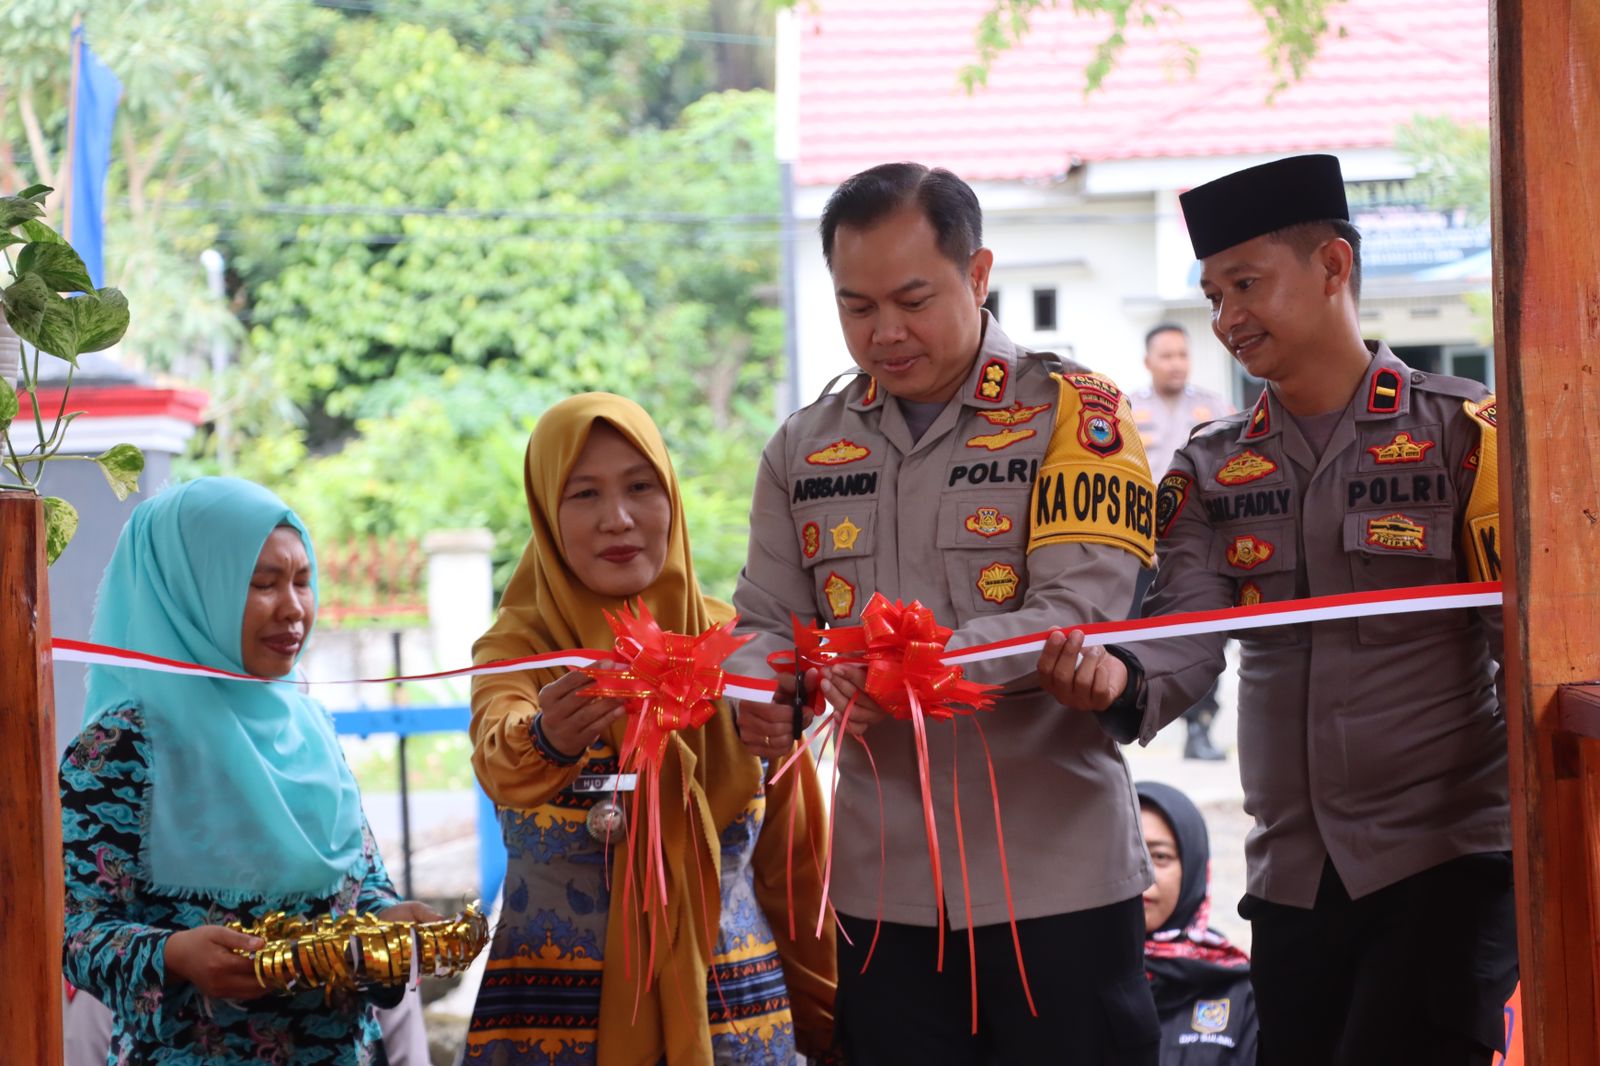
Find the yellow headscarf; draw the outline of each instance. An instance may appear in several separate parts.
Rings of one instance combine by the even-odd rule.
[[[634,1017],[636,985],[649,948],[647,920],[642,927],[639,913],[646,832],[634,825],[633,890],[625,908],[619,870],[614,875],[607,931],[608,959],[621,963],[624,939],[632,944],[633,980],[623,979],[622,965],[608,965],[602,988],[600,1066],[655,1066],[664,1055],[671,1064],[712,1062],[707,1028],[706,976],[720,923],[720,834],[758,791],[761,764],[741,743],[725,704],[701,729],[673,732],[661,775],[661,834],[668,875],[668,904],[657,920],[655,987],[641,997]],[[528,446],[524,480],[534,529],[491,628],[473,645],[476,664],[571,648],[609,648],[615,638],[601,612],[620,610],[622,601],[593,592],[578,580],[566,562],[557,515],[563,487],[596,422],[609,424],[650,461],[671,500],[672,516],[665,566],[641,598],[664,631],[697,634],[732,615],[730,607],[702,596],[693,569],[679,485],[664,442],[650,416],[635,402],[613,394],[589,393],[564,400],[541,415]],[[489,704],[502,698],[537,707],[537,690],[566,671],[557,669],[473,678],[474,727]],[[607,739],[621,752],[625,722],[613,724]]]

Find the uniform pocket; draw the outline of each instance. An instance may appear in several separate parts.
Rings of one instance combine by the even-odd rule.
[[[1458,580],[1452,510],[1395,510],[1385,509],[1348,513],[1344,520],[1344,545],[1351,569],[1352,588],[1357,591],[1371,591],[1448,583]],[[1357,619],[1358,641],[1364,645],[1390,645],[1468,628],[1471,618],[1469,611],[1458,610],[1367,616]]]
[[[795,515],[803,565],[812,572],[819,616],[830,623],[859,618],[859,612],[874,592],[872,559],[875,543],[875,510],[867,506],[817,509]]]
[[[1247,606],[1267,602],[1287,601],[1295,598],[1298,569],[1298,530],[1293,520],[1230,526],[1218,533],[1212,550],[1211,569],[1235,579],[1235,605]],[[1298,642],[1303,634],[1304,626],[1273,626],[1239,631],[1232,635],[1243,644],[1287,645]]]
[[[935,540],[943,559],[958,626],[976,615],[1013,610],[1026,590],[1027,499],[1021,492],[948,494],[941,502]]]

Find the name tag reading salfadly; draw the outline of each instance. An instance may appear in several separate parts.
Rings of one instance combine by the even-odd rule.
[[[575,778],[570,791],[581,794],[635,791],[637,787],[637,774],[584,774]]]

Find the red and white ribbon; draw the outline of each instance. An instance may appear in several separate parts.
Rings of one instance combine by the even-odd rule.
[[[1086,646],[1111,643],[1124,644],[1185,636],[1382,615],[1499,606],[1503,600],[1499,581],[1415,587],[1352,593],[1172,615],[1062,627],[1084,631]],[[53,660],[177,674],[263,682],[261,678],[67,638],[52,640]],[[579,648],[430,673],[309,682],[313,684],[387,684],[440,680],[558,667],[579,668],[613,657],[613,653]],[[1039,652],[1049,633],[1032,633],[984,644],[952,649],[942,658],[949,666]],[[776,691],[774,680],[728,673],[723,695],[735,699],[770,700]]]

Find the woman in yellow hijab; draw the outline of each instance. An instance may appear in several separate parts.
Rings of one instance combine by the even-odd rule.
[[[726,704],[703,727],[673,733],[661,772],[660,832],[665,852],[668,899],[653,923],[639,915],[646,833],[637,826],[633,856],[613,826],[633,805],[613,791],[626,722],[621,703],[586,693],[591,680],[580,671],[538,670],[478,677],[473,681],[471,734],[476,775],[498,807],[508,855],[502,912],[468,1034],[467,1063],[626,1066],[793,1063],[797,1052],[825,1057],[832,1043],[835,968],[832,924],[814,937],[821,891],[816,863],[825,835],[820,793],[810,756],[803,756],[777,784],[764,783],[773,771],[743,748]],[[594,393],[564,400],[542,415],[529,443],[524,478],[534,531],[489,631],[474,646],[478,664],[565,649],[610,647],[613,635],[603,615],[638,597],[666,631],[696,635],[731,616],[730,607],[702,596],[694,573],[678,483],[659,431],[643,408],[620,396]],[[653,950],[654,973],[641,973]],[[630,865],[633,887],[623,898]]]

